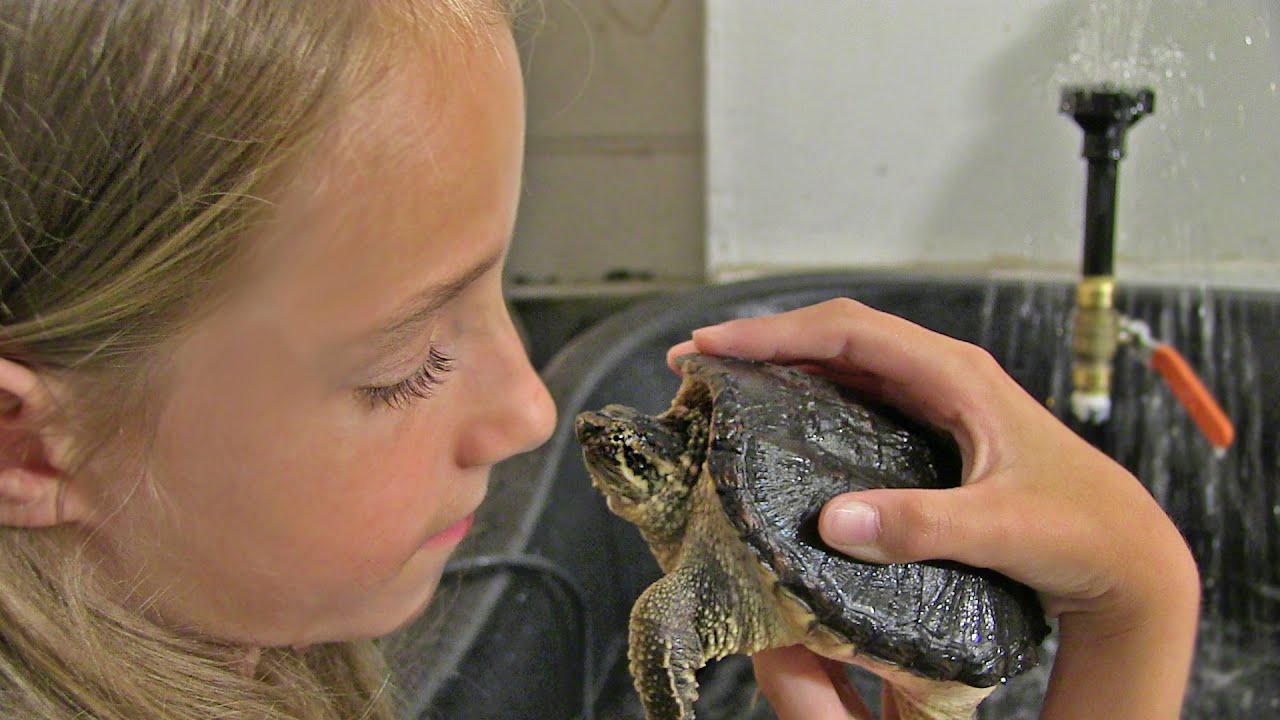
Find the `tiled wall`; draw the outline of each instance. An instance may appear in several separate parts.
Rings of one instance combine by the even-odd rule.
[[[619,280],[695,281],[702,279],[704,263],[703,98],[703,2],[688,0],[541,0],[522,22],[520,35],[526,70],[529,112],[524,197],[507,276],[512,287],[594,283],[609,277]]]
[[[1280,0],[787,0],[540,0],[522,28],[530,111],[525,193],[508,275],[513,287],[539,292],[613,279],[687,282],[803,267],[891,266],[1022,273],[1072,273],[1078,264],[1084,172],[1078,129],[1054,107],[1061,81],[1083,79],[1069,60],[1094,12],[1132,15],[1142,8],[1139,66],[1157,92],[1157,113],[1133,129],[1121,168],[1118,249],[1121,277],[1280,287]]]

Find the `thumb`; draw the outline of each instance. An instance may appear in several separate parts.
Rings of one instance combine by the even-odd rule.
[[[819,532],[823,540],[835,549],[858,559],[878,563],[903,563],[934,559],[947,559],[974,564],[979,559],[990,561],[989,549],[1001,533],[993,519],[991,494],[976,485],[947,489],[877,489],[839,495],[828,502],[819,517]]]

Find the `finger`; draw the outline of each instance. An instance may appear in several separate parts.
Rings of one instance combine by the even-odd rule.
[[[852,365],[891,377],[900,355],[912,355],[924,345],[942,340],[955,341],[927,330],[902,318],[875,310],[845,297],[781,313],[733,320],[694,331],[693,338],[699,349],[705,352],[786,364],[797,361],[847,361],[857,359]],[[869,343],[871,347],[858,347]]]
[[[829,658],[815,656],[830,680],[831,684],[841,701],[841,705],[855,717],[865,717],[872,720],[873,714],[863,701],[859,693],[853,686],[849,678],[847,667],[842,663]]]
[[[816,656],[800,645],[763,651],[752,656],[759,687],[780,720],[873,720],[871,713],[851,686],[838,663]]]
[[[989,564],[993,553],[999,552],[1005,534],[993,511],[991,492],[982,484],[943,490],[878,489],[840,495],[828,502],[819,516],[819,532],[824,541],[839,551],[861,560],[879,563],[902,563],[933,559],[946,559],[973,564]]]
[[[978,347],[929,330],[897,316],[885,313],[848,299],[838,299],[780,314],[735,320],[694,331],[694,345],[703,352],[783,363],[812,362],[824,365],[832,372],[874,377],[886,400],[927,422],[956,434],[973,435],[990,428],[977,427],[986,419],[999,416],[990,406],[994,398],[1022,397],[1035,404],[989,355]]]
[[[1126,489],[1109,482],[1106,496],[1006,480],[1000,476],[980,482],[947,490],[879,489],[839,495],[827,503],[819,517],[819,532],[824,541],[837,550],[861,560],[879,563],[902,563],[926,560],[951,560],[973,566],[993,569],[1059,600],[1045,605],[1050,616],[1079,606],[1076,601],[1091,602],[1109,592],[1130,561],[1140,564],[1141,548],[1128,548],[1119,556],[1109,529],[1132,523],[1163,527],[1151,510],[1125,496],[1143,491],[1135,479],[1128,483],[1138,487]],[[1136,531],[1139,546],[1161,540]],[[1127,508],[1127,517],[1107,506],[1114,503]],[[1087,477],[1083,469],[1068,476]]]
[[[853,371],[839,371],[817,363],[799,361],[785,364],[791,367],[828,378],[840,384],[870,393],[878,397],[882,395],[880,379],[869,373]],[[693,340],[686,340],[667,350],[666,360],[668,367],[679,374],[680,369],[677,363],[678,359],[686,355],[704,352]]]
[[[676,364],[676,359],[684,355],[698,352],[698,349],[693,340],[686,340],[674,346],[668,350],[666,358],[667,363],[670,368],[678,373],[679,369]]]

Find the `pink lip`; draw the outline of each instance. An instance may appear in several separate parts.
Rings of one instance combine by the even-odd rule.
[[[430,537],[424,542],[424,546],[437,547],[453,545],[458,543],[464,538],[474,522],[474,514],[469,514],[453,525]]]

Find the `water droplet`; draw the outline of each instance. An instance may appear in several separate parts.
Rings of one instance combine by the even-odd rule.
[[[1252,45],[1252,40],[1251,36],[1247,35],[1244,38],[1245,43],[1248,47]]]
[[[1207,50],[1207,57],[1209,61],[1216,61],[1216,49],[1211,45]]]

